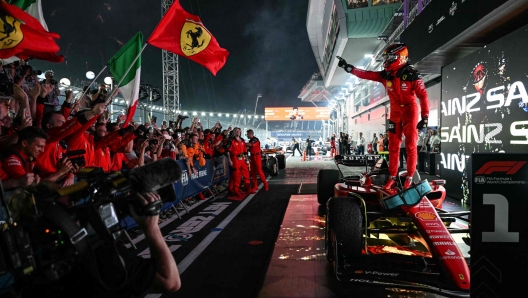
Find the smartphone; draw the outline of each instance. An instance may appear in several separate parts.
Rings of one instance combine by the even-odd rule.
[[[26,119],[30,117],[30,112],[28,108],[24,108],[24,115],[25,119]]]
[[[157,117],[156,116],[152,116],[152,118],[151,118],[153,123],[156,123],[157,119]]]

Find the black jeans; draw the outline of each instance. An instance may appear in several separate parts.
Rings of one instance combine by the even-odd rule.
[[[292,155],[295,156],[295,150],[297,150],[302,157],[302,153],[301,153],[299,148],[299,144],[294,144],[292,151]]]

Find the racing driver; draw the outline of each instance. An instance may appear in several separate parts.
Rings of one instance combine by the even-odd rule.
[[[427,126],[429,112],[428,97],[424,83],[419,73],[408,62],[408,49],[405,44],[399,43],[390,45],[383,53],[384,61],[383,66],[384,70],[378,72],[361,70],[349,64],[343,59],[338,56],[339,62],[338,66],[344,68],[346,72],[350,73],[360,78],[375,81],[382,83],[385,87],[390,100],[390,111],[388,128],[389,136],[389,172],[391,177],[383,188],[386,189],[392,189],[396,184],[396,178],[399,162],[399,155],[400,145],[402,141],[402,132],[405,137],[405,145],[407,152],[407,171],[408,175],[403,185],[403,189],[409,188],[412,184],[412,178],[416,170],[417,156],[417,147],[418,131]],[[416,102],[416,97],[419,98],[421,110],[421,121],[418,122],[418,106]]]

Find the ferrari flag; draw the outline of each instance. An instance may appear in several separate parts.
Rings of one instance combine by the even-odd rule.
[[[141,59],[140,55],[142,51],[143,40],[143,36],[141,32],[138,32],[131,40],[127,42],[115,56],[111,58],[108,64],[111,73],[116,81],[121,83],[119,87],[121,93],[126,102],[128,109],[127,117],[123,127],[126,127],[135,114],[137,104],[138,104],[141,67]],[[133,66],[130,68],[136,58],[138,57]],[[127,71],[129,67],[131,71]]]
[[[49,32],[43,27],[39,21],[15,5],[10,5],[3,1],[0,1],[0,28],[4,28],[0,33],[0,59],[9,58],[15,56],[25,60],[31,58],[56,62],[62,62],[64,58],[56,54],[60,49],[55,40],[60,38],[59,34]]]
[[[193,15],[184,10],[180,5],[179,0],[175,0],[150,37],[147,42],[151,45],[187,58],[196,62],[207,68],[216,76],[217,72],[225,65],[229,52],[225,49],[221,48],[215,38],[205,27],[198,16]]]

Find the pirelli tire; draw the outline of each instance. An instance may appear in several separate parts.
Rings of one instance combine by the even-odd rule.
[[[338,170],[328,169],[319,170],[317,178],[317,199],[319,204],[324,205],[326,204],[329,198],[334,196],[334,188],[336,184],[340,182],[340,175]]]
[[[277,176],[278,174],[278,165],[277,158],[273,157],[270,157],[267,162],[267,167],[271,176]]]
[[[337,273],[343,265],[345,256],[349,261],[356,256],[360,256],[364,247],[364,238],[363,240],[365,222],[363,206],[359,195],[354,194],[350,197],[334,197],[330,198],[327,204],[327,214],[325,230],[325,254],[328,260],[334,263],[334,268]]]
[[[285,169],[286,165],[286,159],[284,154],[277,154],[276,157],[278,164],[278,169],[280,170]]]

